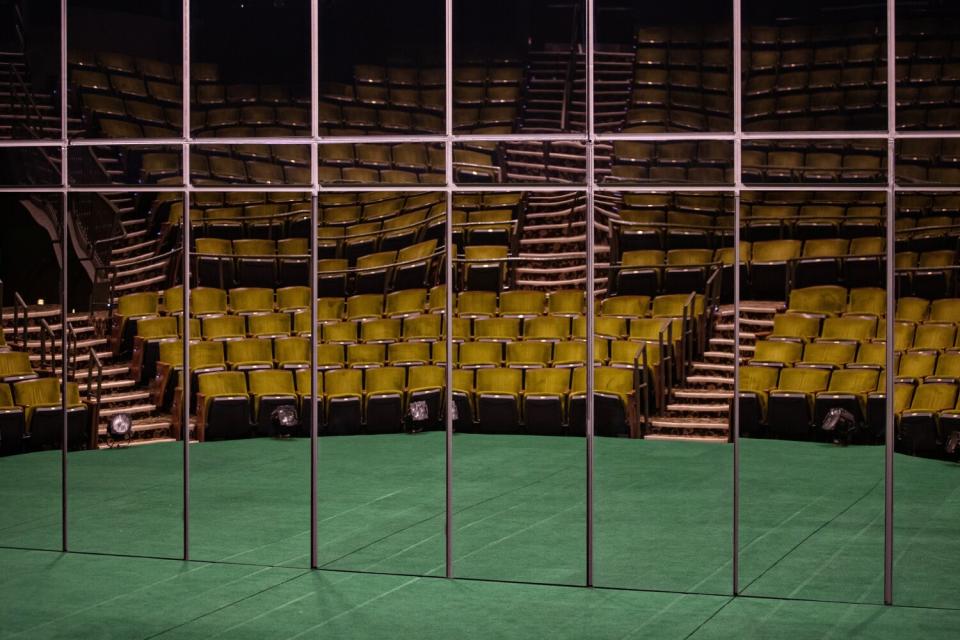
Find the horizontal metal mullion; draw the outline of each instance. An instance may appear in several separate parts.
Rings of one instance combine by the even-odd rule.
[[[776,132],[743,132],[741,135],[743,140],[823,140],[846,139],[852,140],[875,139],[888,139],[889,135],[886,131],[803,131],[794,132],[778,131]]]
[[[8,139],[4,140],[0,140],[0,148],[21,148],[26,147],[30,148],[35,147],[39,147],[54,148],[63,146],[64,144],[62,140],[55,140],[49,139],[45,140],[29,139]]]
[[[446,191],[447,187],[442,184],[413,184],[405,183],[396,185],[390,184],[362,185],[339,185],[335,184],[327,185],[322,184],[319,186],[318,193],[343,193],[366,192],[410,192],[414,193],[429,192],[437,192]]]
[[[66,187],[60,186],[0,186],[0,193],[23,193],[27,194],[34,193],[62,193],[68,190]]]
[[[893,137],[897,139],[935,138],[960,138],[960,130],[950,130],[946,131],[934,130],[926,130],[922,131],[897,131]]]
[[[71,147],[104,147],[127,146],[181,146],[184,144],[189,144],[191,140],[180,138],[75,138],[67,141],[66,146]]]
[[[782,184],[770,185],[761,183],[755,184],[747,183],[742,186],[741,191],[764,191],[819,192],[825,191],[848,192],[886,192],[888,186],[875,184],[867,185],[850,185],[852,184],[841,185],[829,184],[829,185],[809,183],[793,184]]]
[[[896,185],[894,188],[896,192],[910,193],[927,192],[955,192],[960,193],[960,185],[953,186],[943,185]]]
[[[584,192],[588,189],[586,185],[581,184],[577,185],[555,184],[546,185],[542,184],[521,184],[499,183],[493,183],[489,184],[452,185],[451,190],[455,192],[469,193],[486,192]]]
[[[696,141],[700,140],[721,141],[734,141],[736,136],[732,133],[722,132],[650,132],[648,133],[617,133],[597,134],[594,139],[598,142],[627,141]]]
[[[519,134],[454,134],[452,138],[452,142],[477,141],[506,142],[581,142],[585,143],[588,139],[586,134],[570,133],[566,134],[562,133],[528,134],[517,133]]]
[[[613,185],[609,183],[595,185],[595,191],[602,192],[657,193],[696,192],[725,192],[734,193],[735,189],[734,185]]]

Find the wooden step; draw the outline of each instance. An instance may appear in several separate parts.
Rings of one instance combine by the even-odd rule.
[[[733,398],[734,394],[732,390],[728,391],[722,390],[706,390],[684,389],[675,389],[672,391],[674,398],[681,399],[719,400],[729,400]]]
[[[130,406],[111,408],[100,408],[99,415],[101,420],[108,419],[114,416],[126,413],[132,416],[140,414],[152,413],[156,411],[156,406],[152,404],[142,404]]]
[[[733,386],[734,380],[732,377],[728,377],[704,375],[691,375],[686,378],[686,384],[691,385],[710,385]]]
[[[715,430],[728,430],[728,424],[726,421],[708,420],[699,420],[679,418],[673,418],[655,417],[650,419],[650,425],[656,428],[665,429]]]
[[[729,407],[727,403],[719,404],[705,404],[673,403],[666,406],[667,411],[689,413],[721,413],[725,414],[729,412]]]
[[[702,442],[708,442],[721,444],[728,443],[729,439],[724,436],[718,436],[706,434],[692,435],[678,435],[655,433],[651,433],[644,436],[644,440],[663,441],[682,441],[687,442],[691,441]]]

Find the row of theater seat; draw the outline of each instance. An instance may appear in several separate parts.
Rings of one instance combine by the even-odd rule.
[[[60,380],[56,378],[40,378],[32,368],[27,353],[12,351],[0,353],[0,456],[60,447],[63,439],[63,409]],[[68,449],[76,450],[90,445],[88,407],[81,401],[78,384],[71,382],[67,386],[67,427]]]
[[[345,296],[348,286],[354,293],[374,293],[384,291],[387,286],[399,289],[423,287],[435,272],[438,256],[436,239],[404,246],[405,242],[416,239],[414,234],[389,236],[381,242],[380,251],[376,251],[375,237],[357,238],[353,242],[325,239],[320,256],[343,254],[344,258],[321,258],[318,262],[319,294],[326,296],[332,295]],[[261,287],[290,286],[309,282],[309,249],[305,239],[290,239],[277,242],[270,240],[230,240],[197,238],[194,275],[199,285],[225,287]],[[361,270],[353,275],[346,271],[351,267]],[[401,246],[399,250],[390,247]]]
[[[772,437],[792,439],[841,439],[857,443],[874,444],[883,442],[887,411],[886,376],[875,369],[849,369],[834,371],[812,368],[775,368],[760,366],[746,366],[741,369],[741,433],[749,437]],[[944,455],[947,440],[960,429],[960,405],[957,400],[960,364],[955,354],[940,356],[941,360],[949,357],[949,365],[940,367],[929,377],[898,376],[894,384],[893,411],[897,450],[908,454],[939,457]],[[821,429],[832,409],[843,409],[852,416],[855,423],[853,434],[827,434]]]
[[[465,318],[478,319],[495,317],[514,318],[532,318],[545,315],[565,317],[575,317],[585,314],[585,293],[581,290],[556,290],[550,294],[532,289],[497,292],[466,291],[459,293],[452,310]],[[366,294],[343,298],[321,299],[318,304],[320,320],[367,319],[414,316],[426,313],[442,313],[445,307],[445,286],[439,285],[429,289],[416,289],[392,292],[388,294]],[[309,287],[289,287],[282,289],[251,288],[233,289],[229,291],[212,288],[194,288],[190,290],[191,317],[199,317],[231,314],[244,315],[263,313],[300,311],[309,308]],[[682,309],[691,298],[699,311],[703,308],[703,296],[682,294],[655,297],[635,296],[610,297],[596,303],[595,308],[602,315],[625,318],[654,317],[674,317],[682,315]],[[148,292],[124,295],[119,300],[115,316],[122,320],[182,314],[183,290],[180,285],[163,291],[163,305],[160,293]]]
[[[317,404],[311,402],[309,370],[288,371],[210,372],[198,375],[198,426],[203,440],[275,434],[271,415],[278,407],[289,406],[298,409],[299,424],[294,433],[307,435],[312,414],[316,410],[321,435],[344,435],[398,433],[405,428],[439,428],[445,382],[443,366],[416,366],[408,368],[388,367],[367,370],[345,369],[330,370],[316,376]],[[550,368],[527,370],[501,368],[453,371],[452,393],[457,411],[453,422],[457,430],[493,433],[522,433],[550,435],[584,435],[587,372],[582,367],[570,370]],[[630,434],[629,404],[635,396],[636,378],[630,371],[603,367],[595,372],[598,434],[612,436]],[[411,411],[411,405],[421,404],[421,411]]]

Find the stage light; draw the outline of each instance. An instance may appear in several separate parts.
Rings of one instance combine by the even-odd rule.
[[[273,410],[271,417],[275,436],[288,436],[292,435],[294,429],[299,423],[298,415],[295,407],[291,405],[282,405]]]
[[[408,416],[409,420],[407,424],[408,426],[406,430],[409,433],[417,433],[424,430],[423,423],[430,418],[429,411],[429,406],[427,401],[415,401],[410,403],[408,411]]]
[[[945,450],[949,458],[953,459],[955,461],[960,462],[960,431],[954,431],[949,434],[945,447]]]
[[[132,434],[132,420],[129,414],[125,413],[121,413],[114,416],[109,420],[107,428],[111,446],[118,446],[123,442],[129,440]]]
[[[857,429],[857,425],[856,420],[852,413],[845,409],[839,407],[835,407],[828,412],[822,424],[821,428],[826,432],[833,434],[833,442],[841,446],[845,446],[849,445]]]

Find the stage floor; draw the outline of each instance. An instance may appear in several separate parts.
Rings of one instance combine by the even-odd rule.
[[[95,638],[101,640],[231,638],[257,640],[307,638],[449,640],[453,638],[513,639],[550,638],[555,640],[610,639],[704,640],[861,638],[870,640],[953,639],[960,621],[960,611],[869,605],[579,588],[322,571],[249,565],[238,565],[2,549],[0,553],[0,638],[43,639]]]
[[[15,620],[27,637],[43,637],[24,627],[52,615],[70,583],[79,590],[77,607],[112,608],[89,589],[85,574],[102,570],[111,589],[134,583],[140,598],[177,611],[174,637],[201,637],[215,625],[241,624],[237,636],[284,628],[276,637],[291,637],[315,623],[332,630],[360,623],[371,612],[370,635],[332,637],[377,637],[378,623],[409,630],[416,620],[393,621],[439,597],[461,599],[481,624],[484,607],[509,608],[508,617],[528,635],[583,636],[588,621],[610,632],[592,637],[685,637],[710,617],[695,637],[725,637],[725,623],[772,614],[764,637],[789,630],[781,625],[817,622],[818,637],[871,630],[874,638],[899,628],[916,630],[912,610],[874,608],[882,601],[883,449],[744,440],[741,449],[741,586],[748,598],[731,601],[732,447],[724,444],[596,439],[595,585],[619,590],[581,591],[558,586],[585,583],[584,441],[579,439],[459,434],[454,439],[454,566],[456,576],[497,582],[450,582],[414,576],[441,576],[444,568],[444,434],[430,434],[327,438],[320,440],[319,561],[325,571],[309,573],[309,443],[304,440],[250,440],[191,445],[191,564],[174,561],[182,551],[180,445],[173,443],[69,454],[70,549],[95,555],[59,555],[59,453],[51,452],[0,459],[0,540],[2,567],[3,620]],[[960,578],[960,465],[896,456],[896,599],[899,604],[943,608],[926,616],[952,620]],[[432,605],[420,623],[454,637],[461,617]],[[237,585],[218,596],[186,599],[194,576],[216,595],[223,580]],[[283,610],[298,612],[292,627],[262,624],[285,597]],[[180,584],[171,595],[154,593],[156,581]],[[782,601],[786,598],[849,603],[825,605]],[[106,617],[126,620],[120,605]],[[553,586],[510,585],[505,581],[546,583]],[[590,601],[598,612],[575,611]],[[25,601],[8,588],[31,594]]]

